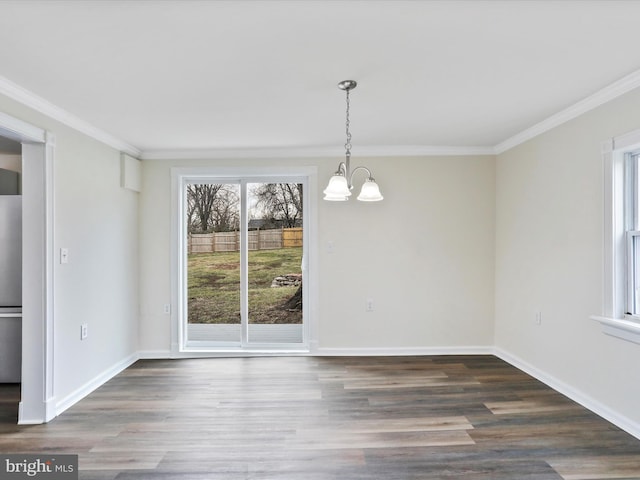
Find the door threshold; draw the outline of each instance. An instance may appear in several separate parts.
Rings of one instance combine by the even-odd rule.
[[[202,348],[190,348],[182,350],[172,355],[172,358],[189,358],[212,357],[237,357],[282,356],[307,356],[311,353],[309,348],[282,349],[240,348],[222,348],[204,347]]]

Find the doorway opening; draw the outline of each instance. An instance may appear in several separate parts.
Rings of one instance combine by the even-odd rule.
[[[50,133],[23,121],[0,112],[0,136],[21,144],[22,233],[22,276],[21,357],[20,400],[18,412],[18,424],[35,424],[49,421],[56,416],[53,380],[54,315],[53,304],[53,266],[54,262],[53,247],[53,161],[55,146],[55,136]]]
[[[22,209],[21,185],[22,163],[22,150],[19,142],[0,136],[0,343],[0,422],[17,423],[20,398],[22,353]]]

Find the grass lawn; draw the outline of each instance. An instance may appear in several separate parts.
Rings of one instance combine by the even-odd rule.
[[[240,287],[239,252],[189,254],[188,259],[188,313],[189,323],[240,323]],[[279,307],[295,293],[298,287],[289,287],[271,288],[272,281],[276,276],[300,272],[302,253],[302,247],[294,247],[271,250],[249,251],[249,323],[302,323],[302,311],[289,311]]]

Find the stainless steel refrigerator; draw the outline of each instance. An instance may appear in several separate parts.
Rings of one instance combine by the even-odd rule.
[[[20,382],[21,358],[21,340],[22,276],[22,197],[18,195],[0,195],[0,383]]]

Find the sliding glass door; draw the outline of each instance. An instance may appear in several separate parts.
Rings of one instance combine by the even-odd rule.
[[[208,183],[200,182],[185,184],[185,228],[187,252],[186,273],[187,283],[186,330],[188,339],[203,343],[214,342],[219,344],[236,345],[241,341],[241,299],[240,276],[241,267],[239,242],[240,226],[240,208],[241,192],[239,183]]]
[[[248,343],[290,344],[302,343],[303,309],[302,297],[303,223],[303,184],[294,182],[262,182],[247,184],[248,210],[248,269],[247,307]]]
[[[182,298],[182,344],[185,349],[282,349],[301,348],[306,344],[304,304],[307,281],[305,262],[305,177],[274,177],[220,178],[212,177],[184,178],[182,185]]]

